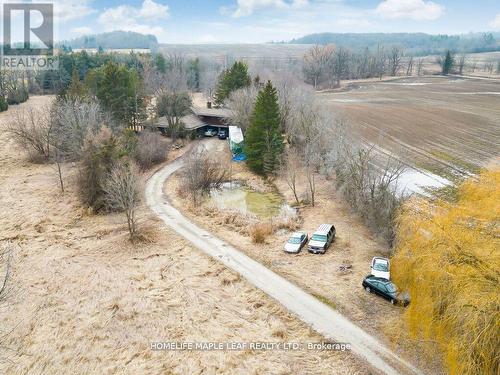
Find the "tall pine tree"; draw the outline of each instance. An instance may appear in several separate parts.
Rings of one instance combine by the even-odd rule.
[[[66,98],[73,100],[85,98],[88,94],[88,90],[84,83],[80,81],[79,75],[77,70],[75,67],[73,70],[71,81],[67,89],[63,94]]]
[[[119,65],[113,62],[108,62],[107,64],[99,68],[91,70],[87,75],[85,81],[88,88],[95,94],[103,108],[109,111],[121,126],[138,125],[145,115],[145,108],[142,82],[138,73],[133,67],[129,69],[123,64]]]
[[[455,62],[452,54],[449,49],[446,53],[444,60],[442,64],[442,71],[443,75],[448,75],[452,71]]]
[[[215,94],[215,102],[218,106],[224,104],[224,100],[228,98],[231,92],[244,87],[250,86],[251,82],[251,78],[248,73],[248,69],[247,65],[243,62],[238,62],[237,60],[229,70],[225,70],[221,75],[218,82]]]
[[[255,108],[251,119],[251,123],[245,135],[245,153],[247,157],[247,165],[256,173],[267,175],[273,174],[277,170],[280,156],[284,150],[283,139],[280,129],[280,112],[277,91],[269,80],[264,88],[260,91],[256,101]]]

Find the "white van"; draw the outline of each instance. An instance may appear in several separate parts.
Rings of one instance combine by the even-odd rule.
[[[325,253],[335,237],[336,233],[336,230],[334,226],[330,224],[321,224],[314,233],[311,238],[309,242],[308,249],[309,252],[317,254],[320,253],[322,254]]]

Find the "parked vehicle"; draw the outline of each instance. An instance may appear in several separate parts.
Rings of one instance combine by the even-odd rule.
[[[399,292],[395,284],[388,280],[383,278],[376,277],[372,275],[368,275],[363,281],[362,284],[366,291],[370,293],[374,293],[379,295],[388,300],[393,304],[396,305],[396,304],[406,306],[410,303],[410,298],[408,294]]]
[[[308,238],[307,234],[299,232],[295,232],[297,233],[293,233],[286,243],[284,247],[284,251],[288,253],[299,253],[307,242]]]
[[[218,134],[217,130],[213,129],[209,129],[205,131],[204,136],[207,137],[212,137]]]
[[[334,226],[330,224],[321,224],[314,233],[310,239],[308,248],[309,252],[317,254],[320,253],[322,254],[325,253],[335,237],[336,233],[336,230]]]
[[[219,130],[218,134],[218,138],[222,140],[228,139],[227,138],[227,134],[226,130],[222,129],[220,130]]]
[[[380,257],[375,257],[372,259],[371,270],[371,275],[374,275],[373,276],[390,280],[390,264],[389,259]]]

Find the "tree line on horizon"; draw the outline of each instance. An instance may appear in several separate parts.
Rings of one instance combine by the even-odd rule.
[[[159,45],[157,38],[153,35],[149,35],[130,31],[114,31],[91,35],[86,35],[69,40],[59,42],[57,45],[64,50],[69,51],[73,49],[149,49],[156,51]]]
[[[312,44],[325,45],[332,44],[359,52],[365,49],[376,49],[380,47],[390,48],[395,46],[404,49],[410,54],[414,56],[424,56],[428,55],[441,54],[449,50],[455,51],[457,53],[474,53],[496,51],[500,51],[500,33],[484,32],[486,33],[473,33],[458,35],[445,35],[447,34],[434,35],[423,33],[324,33],[312,34],[299,38],[291,40],[289,44]]]

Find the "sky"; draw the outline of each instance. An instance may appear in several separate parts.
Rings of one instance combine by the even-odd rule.
[[[116,30],[128,30],[155,35],[161,43],[258,43],[288,40],[312,33],[327,32],[416,32],[456,34],[481,31],[500,31],[500,0],[364,0],[147,0],[24,0],[24,2],[54,3],[56,27],[56,39],[65,40],[84,35]],[[23,0],[8,0],[8,2],[23,2]]]

